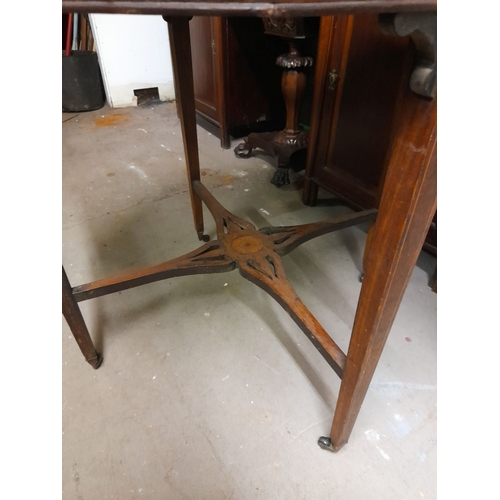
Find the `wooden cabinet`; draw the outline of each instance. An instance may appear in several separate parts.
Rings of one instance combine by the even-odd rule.
[[[264,34],[264,27],[261,19],[257,18],[195,17],[190,21],[190,31],[192,51],[196,109],[200,125],[209,126],[220,136],[222,148],[230,148],[230,136],[241,137],[253,131],[278,130],[284,126],[285,108],[281,90],[281,69],[276,66],[276,60],[279,55],[287,51],[287,44],[283,40]]]
[[[376,14],[365,15],[326,17],[321,19],[316,66],[316,71],[307,162],[303,195],[304,203],[311,205],[316,203],[319,187],[324,188],[355,208],[369,208],[378,206],[393,133],[398,125],[398,109],[399,89],[406,84],[414,53],[411,38],[387,35],[381,31]],[[435,219],[434,226],[429,233],[425,248],[435,252],[436,242]]]
[[[196,109],[204,118],[214,123],[219,123],[223,117],[222,109],[219,105],[219,101],[218,90],[223,92],[223,87],[224,81],[220,73],[217,69],[216,46],[215,38],[221,33],[221,18],[200,18],[195,17],[190,22],[190,34],[192,50],[194,86]],[[221,40],[218,40],[217,46],[221,46]]]

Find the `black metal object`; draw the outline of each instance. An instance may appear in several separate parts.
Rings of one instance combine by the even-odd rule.
[[[331,441],[332,440],[328,437],[322,436],[318,439],[318,444],[320,447],[320,448],[331,451],[334,451]]]
[[[62,111],[69,112],[75,112],[95,110],[102,108],[105,103],[105,96],[102,78],[96,52],[84,51],[72,51],[69,56],[62,55]]]

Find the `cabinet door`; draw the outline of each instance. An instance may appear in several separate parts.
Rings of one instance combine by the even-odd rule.
[[[215,52],[214,21],[212,17],[194,17],[190,22],[190,33],[192,53],[193,73],[194,82],[195,104],[197,111],[213,123],[219,125],[218,108],[217,79],[216,69]]]
[[[404,38],[384,34],[379,30],[377,15],[323,17],[321,22],[318,49],[311,127],[303,199],[306,204],[315,204],[318,186],[330,191],[355,208],[369,208],[378,206],[394,128],[397,122],[399,90],[406,81],[415,54],[409,37]],[[437,215],[435,215],[423,248],[437,254]]]
[[[409,38],[385,35],[379,30],[377,15],[324,17],[321,23],[316,73],[315,104],[314,109],[318,110],[311,120],[310,148],[306,175],[317,186],[321,186],[334,193],[354,206],[366,208],[377,206],[379,189],[382,182],[397,104],[398,91],[404,77],[409,58]]]

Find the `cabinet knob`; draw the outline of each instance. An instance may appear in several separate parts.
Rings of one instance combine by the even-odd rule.
[[[338,79],[338,74],[336,70],[337,69],[332,69],[328,75],[328,89],[333,91],[334,90],[335,90]]]

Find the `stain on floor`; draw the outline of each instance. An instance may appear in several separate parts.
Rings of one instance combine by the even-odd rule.
[[[98,127],[108,127],[115,126],[124,122],[126,122],[130,119],[130,115],[126,114],[114,114],[108,115],[101,116],[95,119],[94,120],[94,124]]]

